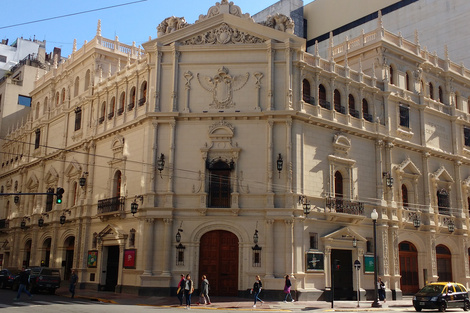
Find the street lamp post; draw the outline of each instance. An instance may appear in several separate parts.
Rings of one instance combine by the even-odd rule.
[[[374,209],[371,214],[371,218],[373,222],[373,227],[374,249],[374,300],[371,306],[374,307],[381,307],[381,305],[378,301],[378,297],[377,280],[378,280],[377,275],[378,270],[377,257],[377,246],[376,241],[377,243],[376,225],[378,217],[378,213],[377,213],[376,209]]]

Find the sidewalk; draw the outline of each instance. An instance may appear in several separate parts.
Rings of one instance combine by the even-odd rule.
[[[192,309],[217,309],[221,308],[226,309],[257,310],[263,311],[267,310],[280,311],[295,311],[316,310],[344,312],[361,311],[380,311],[398,309],[402,309],[407,307],[412,308],[412,302],[411,297],[406,297],[402,300],[392,300],[382,303],[382,308],[371,308],[372,301],[360,301],[359,308],[357,301],[334,301],[334,308],[331,308],[331,303],[323,301],[303,301],[289,302],[285,303],[281,301],[266,301],[263,303],[257,303],[257,307],[253,308],[253,301],[247,298],[229,297],[211,297],[212,304],[208,305],[196,305],[198,297],[193,297]],[[174,297],[139,296],[133,294],[117,293],[82,289],[77,289],[75,298],[80,299],[88,299],[101,302],[128,305],[140,305],[164,307],[179,307],[178,299]],[[63,286],[56,291],[56,295],[71,297],[67,287]]]

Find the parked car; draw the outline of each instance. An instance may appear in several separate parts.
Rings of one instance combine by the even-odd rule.
[[[428,284],[415,294],[413,298],[413,305],[416,311],[420,312],[423,309],[437,309],[441,312],[445,312],[446,308],[461,308],[465,311],[470,310],[470,304],[468,292],[462,284],[450,282],[437,282]]]
[[[56,290],[60,287],[61,280],[60,276],[60,272],[58,269],[54,269],[45,267],[31,267],[30,278],[29,291],[35,292],[40,290],[44,290],[54,294]]]
[[[0,289],[8,288],[12,288],[15,278],[19,275],[20,271],[19,269],[13,268],[6,268],[0,271]]]

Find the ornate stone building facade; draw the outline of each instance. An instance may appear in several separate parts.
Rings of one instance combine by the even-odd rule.
[[[3,266],[40,265],[60,268],[65,279],[76,267],[83,288],[166,295],[175,289],[180,273],[191,273],[194,279],[207,274],[214,295],[242,295],[251,287],[255,275],[261,275],[266,292],[277,298],[283,287],[283,275],[292,274],[296,297],[303,299],[325,299],[335,279],[335,298],[354,299],[357,288],[370,299],[374,288],[371,211],[377,210],[378,270],[393,298],[413,292],[430,280],[454,280],[470,286],[468,243],[470,180],[470,122],[469,118],[470,70],[421,49],[418,42],[410,42],[385,30],[380,20],[375,30],[331,47],[328,59],[306,52],[306,40],[293,35],[293,21],[281,14],[270,16],[264,23],[256,23],[234,3],[222,0],[191,25],[182,18],[170,17],[158,26],[158,38],[146,42],[142,49],[102,37],[99,24],[96,36],[71,55],[67,61],[37,80],[32,94],[34,112],[22,126],[2,139],[0,252]],[[65,189],[64,201],[58,205],[48,193],[55,192],[59,186]],[[363,264],[358,272],[352,267],[356,259]],[[12,193],[23,193],[16,202]],[[341,266],[332,274],[332,263]]]

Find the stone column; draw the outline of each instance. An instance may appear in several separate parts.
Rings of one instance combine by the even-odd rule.
[[[286,245],[285,250],[286,266],[285,273],[287,273],[292,276],[293,274],[293,244],[294,240],[293,235],[293,221],[292,219],[288,219],[284,221],[285,223],[285,231]]]
[[[163,251],[167,251],[163,255],[162,277],[163,276],[171,276],[170,265],[170,260],[172,253],[171,245],[172,239],[171,233],[173,221],[171,218],[166,218],[163,220],[164,224],[164,232],[163,247]]]
[[[266,245],[265,249],[266,253],[265,255],[266,263],[266,278],[273,278],[274,266],[275,259],[274,256],[274,229],[273,225],[275,220],[269,219],[267,220],[266,221],[265,232],[266,236],[265,241],[266,239]]]
[[[144,235],[143,237],[145,253],[144,256],[145,257],[144,264],[144,269],[143,276],[151,276],[153,270],[154,248],[154,236],[155,220],[152,218],[147,218],[144,222]]]

